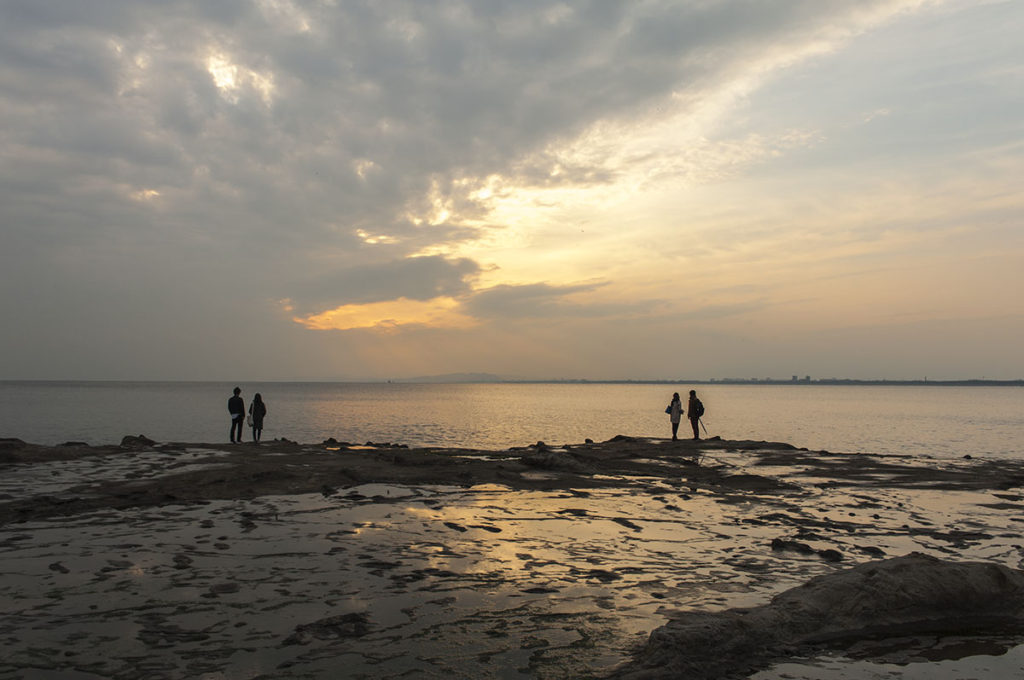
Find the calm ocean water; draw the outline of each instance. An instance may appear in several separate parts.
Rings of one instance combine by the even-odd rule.
[[[284,438],[309,444],[329,438],[358,443],[369,441],[442,446],[502,449],[542,441],[552,444],[580,443],[587,437],[599,442],[617,435],[669,436],[668,418],[663,412],[674,390],[686,395],[690,385],[522,384],[454,384],[242,383],[246,405],[260,391],[269,408],[263,439]],[[947,458],[974,455],[1016,456],[1024,453],[1024,389],[1013,387],[750,385],[695,385],[707,409],[704,421],[710,435],[731,439],[781,441],[813,449],[930,455]],[[225,405],[234,385],[226,383],[76,382],[0,382],[0,437],[15,437],[41,445],[81,440],[92,444],[117,443],[126,434],[143,434],[158,441],[227,442],[229,421]]]

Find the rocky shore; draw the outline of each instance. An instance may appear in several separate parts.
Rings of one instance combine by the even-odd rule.
[[[408,673],[428,677],[749,677],[789,658],[862,650],[868,639],[975,635],[1011,649],[1024,625],[1021,576],[1024,463],[1013,460],[936,459],[802,450],[782,443],[712,440],[693,442],[619,436],[605,442],[553,445],[540,442],[504,451],[411,448],[389,443],[268,441],[262,444],[159,443],[137,435],[104,447],[71,442],[53,448],[0,439],[0,550],[7,574],[0,593],[10,605],[0,619],[0,638],[8,650],[0,674],[62,672],[67,677],[326,677],[343,665],[356,678]],[[923,660],[918,644],[904,649],[903,663]]]

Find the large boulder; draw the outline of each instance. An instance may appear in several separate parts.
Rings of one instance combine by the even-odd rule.
[[[1019,627],[1024,620],[1024,572],[993,563],[944,561],[918,552],[901,557],[868,563],[812,579],[808,583],[776,595],[769,604],[757,608],[685,613],[652,632],[644,649],[613,675],[634,680],[669,678],[702,679],[744,677],[773,660],[822,645],[842,648],[842,643],[881,636],[892,637],[932,631],[971,633]]]
[[[155,441],[150,439],[144,435],[141,434],[137,436],[128,435],[123,437],[120,446],[122,448],[136,450],[150,448],[156,445]]]

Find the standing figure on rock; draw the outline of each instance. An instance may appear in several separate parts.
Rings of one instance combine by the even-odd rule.
[[[260,393],[255,393],[254,398],[249,408],[249,411],[254,442],[258,444],[260,440],[263,427],[263,421],[268,409],[263,401]]]
[[[670,404],[666,409],[666,413],[670,414],[670,418],[672,433],[672,441],[676,441],[679,424],[681,419],[682,409],[679,392],[673,394]]]
[[[692,427],[694,440],[700,440],[699,433],[700,419],[704,412],[704,407],[701,401],[697,398],[695,390],[690,390],[687,411],[687,416],[689,419]]]
[[[235,387],[233,391],[233,396],[228,399],[228,409],[231,419],[230,442],[236,443],[236,430],[237,432],[237,442],[241,443],[242,439],[243,426],[245,419],[245,408],[244,401],[240,395],[241,391],[239,387]]]

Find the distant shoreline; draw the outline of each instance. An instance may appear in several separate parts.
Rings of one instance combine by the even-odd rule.
[[[787,385],[866,386],[969,386],[1024,387],[1024,379],[1010,380],[991,380],[983,379],[961,380],[869,380],[848,379],[788,380],[767,378],[765,379],[713,379],[691,380],[589,380],[585,379],[573,380],[505,380],[496,382],[504,384],[686,384],[709,385]]]

